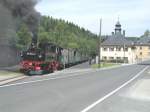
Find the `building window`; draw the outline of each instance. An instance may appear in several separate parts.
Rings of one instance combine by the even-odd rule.
[[[102,57],[103,60],[107,60],[107,57],[105,56]]]
[[[114,60],[114,57],[109,57],[110,60]]]
[[[107,48],[105,47],[104,46],[103,51],[107,51]]]
[[[140,52],[140,55],[142,55],[142,52]]]
[[[124,60],[128,60],[128,57],[124,57]]]
[[[116,51],[121,51],[121,47],[116,47]]]
[[[150,51],[150,46],[148,48]]]
[[[131,50],[136,50],[136,48],[137,47],[133,46],[132,45]]]
[[[120,60],[121,60],[121,57],[118,57],[115,59]]]
[[[110,51],[114,51],[114,48],[112,47],[111,46]]]
[[[140,50],[142,50],[142,46],[140,46]]]
[[[128,51],[128,48],[125,48],[124,51]]]
[[[128,63],[128,57],[124,57],[124,62],[127,63]]]

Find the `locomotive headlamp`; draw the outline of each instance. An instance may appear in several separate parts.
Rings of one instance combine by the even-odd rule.
[[[20,56],[23,57],[23,54],[21,52]]]
[[[29,65],[32,66],[32,62],[30,62]]]
[[[42,58],[42,55],[39,55],[39,58]]]

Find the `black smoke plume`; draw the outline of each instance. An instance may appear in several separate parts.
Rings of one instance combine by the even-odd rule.
[[[36,35],[39,22],[40,14],[35,10],[35,6],[39,0],[1,0],[1,3],[9,10],[10,10],[11,13],[14,18],[19,18],[25,23],[26,23],[29,29],[33,34],[34,36]]]
[[[0,53],[0,67],[3,66],[9,66],[15,64],[18,57],[17,57],[15,52],[13,48],[11,46],[9,42],[12,38],[16,37],[16,33],[17,28],[21,22],[25,23],[28,27],[31,32],[32,32],[33,36],[33,40],[35,40],[36,41],[39,21],[40,17],[40,14],[35,10],[35,6],[38,2],[40,0],[0,0]],[[19,23],[18,22],[19,20]]]

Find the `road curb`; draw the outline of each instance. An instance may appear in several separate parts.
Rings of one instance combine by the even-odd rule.
[[[0,81],[0,86],[13,82],[19,80],[26,78],[28,76],[18,76],[10,78]]]
[[[47,74],[47,76],[52,76],[63,73],[67,72],[67,74],[72,73],[78,73],[82,72],[86,72],[90,71],[88,72],[96,70],[97,71],[101,71],[113,69],[117,68],[121,68],[122,67],[134,65],[135,64],[124,64],[126,65],[122,65],[110,67],[99,68],[101,69],[97,68],[89,68],[91,69],[87,68],[89,69],[84,69],[72,72],[70,71],[66,71],[70,69],[64,69],[60,71],[57,71],[53,73]]]

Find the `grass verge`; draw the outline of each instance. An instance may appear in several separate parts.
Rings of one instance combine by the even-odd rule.
[[[23,74],[18,72],[14,72],[10,71],[0,70],[0,81],[3,80],[15,77],[20,76],[24,75]]]
[[[122,64],[114,63],[101,63],[101,68],[104,68],[116,66],[120,66]],[[94,64],[93,63],[92,68],[98,68],[100,66],[98,64]]]

